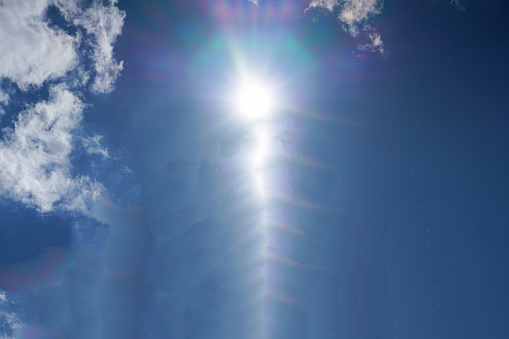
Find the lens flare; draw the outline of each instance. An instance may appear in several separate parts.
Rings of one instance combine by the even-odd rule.
[[[274,108],[274,102],[269,85],[258,79],[252,77],[248,77],[242,81],[238,87],[238,91],[235,96],[235,106],[239,114],[250,120],[261,120],[266,119]]]

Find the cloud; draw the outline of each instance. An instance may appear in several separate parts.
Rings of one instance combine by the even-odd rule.
[[[87,153],[93,155],[93,154],[100,155],[104,158],[109,158],[109,153],[107,148],[103,148],[100,143],[102,136],[98,135],[95,135],[95,136],[82,139],[83,145],[84,146]]]
[[[332,12],[336,6],[339,6],[339,4],[338,0],[312,0],[309,5],[309,8],[324,8]]]
[[[72,174],[72,167],[69,157],[77,140],[82,140],[87,153],[100,154],[104,158],[108,157],[108,151],[99,145],[100,136],[82,139],[76,134],[80,129],[83,112],[82,94],[89,84],[92,92],[111,93],[122,68],[122,63],[114,60],[113,45],[117,37],[121,34],[125,13],[117,8],[113,0],[108,5],[101,1],[84,2],[76,0],[2,0],[0,4],[0,44],[3,48],[0,58],[0,81],[9,81],[21,90],[20,99],[27,108],[20,112],[13,128],[3,129],[3,138],[0,142],[0,195],[26,204],[46,213],[56,208],[85,212],[90,201],[98,197],[103,190],[101,185],[86,176],[76,176]],[[49,98],[34,103],[31,92],[48,85]],[[5,113],[3,108],[9,104],[9,97],[0,87],[0,118]]]
[[[4,311],[0,310],[0,338],[5,339],[15,338],[14,337],[15,332],[23,327],[23,325],[15,313],[11,313]]]
[[[1,119],[5,113],[5,111],[2,105],[7,105],[9,101],[9,95],[1,90],[1,87],[0,89],[0,122],[1,120]]]
[[[359,32],[367,30],[372,32],[368,35],[371,41],[369,44],[358,45],[361,51],[378,51],[383,53],[383,42],[380,35],[373,30],[367,23],[368,19],[381,13],[382,3],[380,0],[346,0],[342,1],[336,0],[312,0],[310,3],[308,8],[323,8],[333,13],[337,13],[338,19],[343,25],[344,29],[350,33],[354,37],[358,36]]]
[[[369,52],[379,52],[384,55],[384,46],[383,42],[379,33],[375,31],[372,31],[372,32],[368,34],[370,41],[369,43],[359,45],[358,48],[360,51]]]
[[[0,55],[0,78],[5,77],[16,83],[23,90],[28,90],[30,86],[40,86],[47,80],[61,78],[78,64],[80,55],[80,49],[88,45],[93,48],[92,59],[95,72],[95,78],[92,87],[94,91],[106,93],[113,91],[113,85],[123,67],[122,62],[117,62],[113,56],[113,44],[121,32],[126,14],[115,6],[116,1],[111,1],[111,6],[105,6],[96,2],[84,11],[77,6],[78,1],[66,0],[5,0],[0,3],[0,45],[5,47]],[[56,6],[65,20],[74,25],[83,28],[86,34],[78,34],[72,36],[55,26],[50,24],[46,14],[50,5]]]
[[[323,8],[329,10],[330,12],[334,12],[338,11],[338,19],[345,25],[345,29],[353,36],[357,36],[362,25],[367,19],[380,13],[382,5],[379,0],[347,0],[343,1],[335,0],[312,0],[310,3],[308,8]]]
[[[96,74],[95,80],[92,87],[94,91],[106,93],[113,91],[113,85],[123,67],[123,63],[116,61],[113,57],[113,44],[121,32],[125,16],[125,13],[121,11],[116,7],[106,7],[95,4],[80,16],[74,19],[74,23],[85,28],[86,32],[93,36],[91,44],[94,47],[93,58]]]
[[[4,92],[0,89],[0,104],[4,105],[8,104],[9,100],[9,96],[8,94]]]
[[[0,290],[0,338],[7,339],[14,338],[16,331],[20,329],[24,326],[22,322],[18,317],[16,313],[11,309],[13,304],[9,299],[7,295],[6,291]]]
[[[348,28],[349,32],[354,36],[358,35],[359,30],[359,26],[362,22],[371,17],[380,13],[381,8],[381,4],[376,0],[347,0],[344,4],[339,16],[340,21],[344,23]]]
[[[102,191],[102,186],[86,177],[72,177],[69,155],[73,147],[73,132],[81,122],[83,103],[62,84],[50,88],[50,101],[40,102],[20,113],[13,129],[4,129],[6,137],[0,143],[0,191],[3,195],[37,208],[43,212],[50,211],[58,205],[66,209],[76,211],[85,211],[88,202],[98,197]]]
[[[45,80],[63,77],[77,62],[77,56],[74,46],[77,39],[60,30],[49,27],[44,15],[48,4],[46,0],[29,1],[25,0],[6,0],[0,3],[0,44],[3,48],[0,54],[0,78],[8,78],[19,86],[23,90],[27,90],[31,86],[41,86]]]
[[[0,104],[5,105],[7,105],[9,102],[9,94],[6,93],[0,89]]]
[[[462,6],[459,0],[451,0],[450,3],[459,10],[464,11],[465,9],[466,8]]]

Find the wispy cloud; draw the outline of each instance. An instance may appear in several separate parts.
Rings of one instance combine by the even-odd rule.
[[[312,0],[309,5],[309,8],[324,8],[332,12],[336,6],[339,6],[339,1],[337,0]]]
[[[0,195],[32,206],[43,212],[57,208],[86,212],[89,202],[100,195],[103,187],[88,176],[74,176],[69,156],[77,142],[82,141],[86,151],[108,157],[108,151],[99,144],[100,136],[84,139],[76,135],[82,120],[83,110],[83,92],[89,88],[94,92],[108,93],[114,89],[114,83],[122,69],[122,63],[114,59],[113,44],[121,32],[125,16],[115,5],[115,0],[106,5],[103,1],[84,2],[72,0],[5,0],[0,2],[0,44],[3,48],[0,54],[0,79],[5,84],[9,82],[20,89],[27,108],[20,112],[12,128],[3,129],[3,138],[0,142]],[[66,30],[54,23],[48,12],[51,5],[58,10],[66,24],[73,26],[73,30]],[[48,99],[31,102],[30,92],[48,85],[50,94]],[[3,113],[3,106],[9,105],[9,97],[0,87],[0,118]]]
[[[5,339],[15,338],[14,337],[16,331],[23,327],[23,324],[15,312],[11,309],[12,303],[7,296],[6,291],[0,291],[0,338]]]
[[[464,11],[465,9],[466,8],[462,6],[459,0],[450,0],[451,5],[452,5],[458,9],[459,10]]]
[[[364,21],[371,17],[380,13],[381,7],[381,3],[378,2],[378,0],[347,0],[343,5],[341,10],[339,16],[340,21],[345,24],[349,31],[353,36],[357,35]]]
[[[121,11],[116,7],[106,7],[96,4],[74,19],[74,23],[85,28],[86,32],[93,37],[91,39],[91,44],[94,49],[93,58],[96,74],[92,88],[98,92],[107,93],[113,91],[113,85],[123,67],[123,63],[116,61],[113,57],[113,44],[118,36],[121,32],[125,16],[125,13]]]
[[[44,212],[52,210],[57,204],[69,210],[86,210],[87,202],[100,195],[101,185],[92,181],[86,177],[72,177],[69,155],[73,147],[73,132],[81,122],[83,105],[81,101],[62,84],[51,88],[49,101],[39,103],[20,113],[13,129],[4,129],[5,137],[0,143],[0,191],[3,195],[36,207]]]
[[[359,45],[359,49],[363,51],[376,51],[383,52],[383,42],[380,35],[369,25],[368,20],[381,13],[382,3],[380,0],[346,0],[342,1],[336,0],[312,0],[310,3],[308,8],[323,8],[333,13],[337,14],[338,19],[343,25],[344,29],[350,33],[354,37],[358,36],[360,32],[365,30],[369,31],[368,36],[371,41],[371,43]]]
[[[48,22],[43,19],[47,6],[47,1],[27,1],[7,0],[0,3],[0,44],[2,48],[0,55],[0,78],[7,78],[16,83],[23,90],[27,90],[31,85],[39,86],[48,79],[54,79],[64,76],[77,62],[77,55],[75,49],[76,38],[69,35],[61,30],[49,27]]]
[[[8,94],[4,92],[0,89],[0,122],[2,117],[5,113],[5,111],[3,107],[1,106],[7,105],[9,101],[9,96]]]
[[[8,104],[9,99],[9,95],[8,94],[4,92],[0,89],[0,104],[4,105]]]
[[[95,136],[82,139],[83,146],[84,146],[87,153],[89,154],[93,154],[102,156],[104,158],[109,158],[109,154],[108,149],[103,147],[100,142],[102,138],[103,137],[99,135],[95,135]]]
[[[4,311],[0,310],[0,322],[2,325],[0,328],[0,334],[2,339],[15,339],[14,335],[17,330],[23,327],[23,325],[20,321],[15,313],[11,313]]]
[[[384,46],[383,42],[379,33],[375,31],[373,31],[367,34],[370,41],[369,43],[361,44],[358,47],[359,50],[365,52],[379,52],[383,55],[385,53]]]

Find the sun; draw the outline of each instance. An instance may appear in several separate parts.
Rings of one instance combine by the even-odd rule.
[[[254,77],[247,77],[241,81],[237,87],[237,91],[234,100],[236,112],[242,116],[253,121],[266,119],[274,109],[274,101],[271,89],[268,83]]]

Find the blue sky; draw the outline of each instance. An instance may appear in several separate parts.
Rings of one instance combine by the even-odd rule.
[[[506,23],[508,5],[492,0],[427,1],[329,0],[293,1],[241,0],[145,1],[123,0],[3,0],[0,9],[0,338],[502,338],[508,333],[509,233],[509,148],[508,85],[509,33]]]

